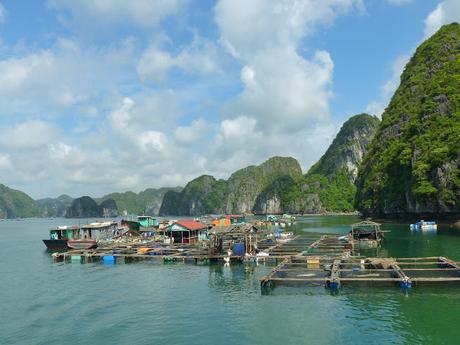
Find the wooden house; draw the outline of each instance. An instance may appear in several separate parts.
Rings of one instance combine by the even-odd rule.
[[[208,229],[207,225],[197,221],[191,220],[180,220],[175,222],[169,226],[164,230],[165,235],[170,238],[175,240],[173,243],[195,243],[201,240],[206,239]]]

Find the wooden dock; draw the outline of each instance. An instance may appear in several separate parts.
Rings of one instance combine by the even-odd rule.
[[[343,241],[339,241],[333,237],[329,237],[321,234],[312,234],[303,236],[296,236],[286,241],[278,242],[272,239],[254,239],[257,243],[257,252],[253,251],[244,255],[232,255],[230,249],[225,246],[221,252],[216,252],[208,248],[201,248],[195,245],[176,244],[172,245],[153,242],[130,244],[108,244],[94,249],[84,250],[71,250],[64,252],[52,254],[55,261],[77,261],[86,262],[123,260],[127,262],[146,260],[164,260],[165,262],[182,261],[222,261],[226,262],[238,260],[239,261],[272,261],[276,263],[287,258],[297,255],[311,255],[315,254],[342,255],[344,251],[349,250],[349,245]]]

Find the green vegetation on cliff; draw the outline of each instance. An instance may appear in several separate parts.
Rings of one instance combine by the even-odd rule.
[[[103,215],[99,206],[94,199],[88,196],[83,196],[73,200],[71,205],[67,208],[65,217],[70,218],[82,218],[99,217]]]
[[[313,165],[304,177],[291,179],[283,177],[274,181],[258,196],[254,212],[259,213],[317,213],[326,211],[333,212],[349,212],[354,211],[354,198],[356,190],[354,183],[360,163],[375,133],[379,123],[378,118],[367,114],[360,114],[352,117],[343,124],[339,132],[326,152],[317,163]]]
[[[26,194],[20,191],[9,188],[2,184],[0,184],[0,218],[19,218],[34,217],[39,216],[39,210],[35,204],[35,201]]]
[[[460,209],[460,80],[460,25],[455,23],[443,27],[418,48],[403,72],[400,85],[383,115],[381,124],[360,170],[357,186],[356,207],[366,214],[379,215],[390,215],[410,213],[458,213]]]
[[[217,180],[213,177],[208,175],[204,175],[188,183],[184,189],[179,193],[175,192],[169,192],[165,195],[162,206],[160,210],[160,215],[199,215],[209,213],[245,213],[252,212],[257,198],[260,193],[272,183],[279,178],[284,177],[290,177],[295,180],[303,177],[299,163],[295,159],[288,157],[273,157],[258,166],[250,166],[240,170],[231,175],[227,181],[223,180]]]

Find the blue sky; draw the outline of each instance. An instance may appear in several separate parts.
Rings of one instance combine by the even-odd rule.
[[[399,82],[399,76],[415,48],[444,24],[460,20],[460,6],[457,0],[331,0],[264,1],[222,0],[217,1],[167,0],[140,0],[131,2],[122,0],[56,0],[40,1],[0,0],[0,182],[28,193],[35,198],[62,194],[99,196],[108,192],[181,185],[204,173],[227,179],[234,170],[253,164],[259,164],[274,154],[298,158],[305,172],[324,153],[343,122],[353,114],[369,112],[380,116]]]

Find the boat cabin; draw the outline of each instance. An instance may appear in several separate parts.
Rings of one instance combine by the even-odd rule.
[[[50,240],[59,240],[78,239],[79,237],[79,232],[80,228],[81,227],[73,225],[75,226],[58,226],[57,228],[53,229],[50,230]]]
[[[139,216],[138,215],[137,220],[142,227],[158,227],[159,225],[159,221],[156,219],[150,216]]]
[[[163,230],[165,235],[171,239],[175,243],[195,243],[202,240],[206,239],[207,236],[208,226],[200,222],[192,220],[180,220],[175,222]]]
[[[118,223],[114,221],[108,221],[104,222],[94,222],[81,226],[81,230],[79,239],[95,239],[106,238],[115,236],[120,235],[119,230]]]

